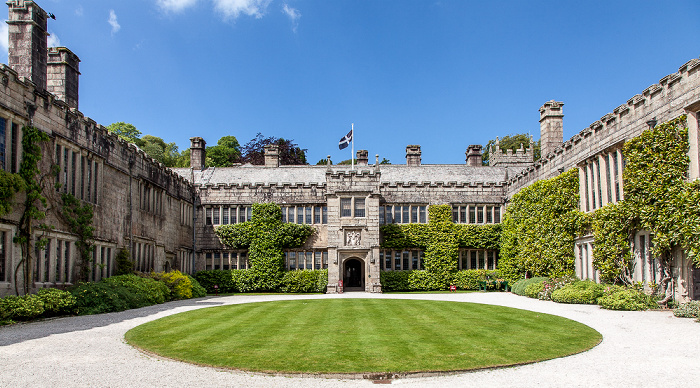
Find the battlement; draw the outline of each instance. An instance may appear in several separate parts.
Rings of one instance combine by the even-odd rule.
[[[509,149],[502,150],[500,147],[500,141],[497,136],[495,144],[490,147],[489,166],[514,167],[523,167],[530,165],[534,162],[534,143],[530,137],[530,143],[528,148],[525,148],[522,143],[520,148],[515,150]]]
[[[607,149],[613,145],[622,143],[639,135],[648,128],[647,121],[655,117],[659,123],[668,121],[685,113],[684,108],[700,99],[700,59],[694,58],[682,65],[676,73],[669,74],[631,98],[611,112],[606,114],[548,153],[542,152],[542,157],[533,164],[510,176],[508,194],[512,195],[522,188],[538,180],[550,178],[576,166],[584,160]],[[546,113],[549,101],[543,107]]]

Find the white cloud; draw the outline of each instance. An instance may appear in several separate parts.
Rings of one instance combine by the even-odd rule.
[[[296,33],[298,25],[298,21],[301,16],[301,13],[296,9],[292,7],[285,3],[282,10],[289,18],[292,24],[292,29],[294,33]]]
[[[3,56],[7,56],[8,55],[9,45],[9,38],[8,25],[6,24],[6,20],[2,20],[0,26],[0,47],[3,51]]]
[[[78,5],[78,8],[75,9],[75,15],[81,17],[83,16],[84,12],[82,5]]]
[[[272,0],[214,0],[216,10],[222,13],[225,19],[231,18],[235,19],[239,17],[241,14],[254,17],[258,19],[262,18],[265,14],[268,6]]]
[[[117,20],[117,16],[114,10],[110,10],[109,12],[109,16],[108,23],[111,25],[112,29],[111,31],[112,35],[119,31],[121,27]]]
[[[61,45],[59,37],[54,33],[52,32],[50,32],[50,34],[47,40],[47,47],[60,47]]]
[[[176,12],[174,13],[180,12],[187,8],[194,6],[198,0],[157,0],[156,2],[158,6],[162,10],[166,12]]]

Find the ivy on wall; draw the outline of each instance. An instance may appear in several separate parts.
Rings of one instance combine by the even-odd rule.
[[[554,178],[538,181],[520,191],[512,197],[504,215],[502,224],[499,268],[504,276],[512,280],[521,278],[526,274],[533,276],[560,277],[574,274],[574,239],[585,227],[587,218],[579,210],[579,178],[577,169],[572,169]]]
[[[35,227],[46,227],[42,225],[35,225],[35,221],[43,220],[46,216],[47,200],[43,193],[43,180],[47,175],[40,175],[39,163],[42,158],[42,151],[41,144],[49,140],[48,134],[34,127],[24,126],[22,129],[23,133],[22,142],[22,160],[20,166],[19,175],[24,182],[25,198],[23,210],[19,223],[18,231],[13,241],[19,245],[22,253],[22,258],[17,264],[14,271],[15,285],[15,292],[19,295],[18,284],[18,276],[21,268],[23,275],[23,294],[29,294],[31,281],[31,274],[34,262],[32,243],[32,239]],[[39,239],[34,245],[40,249],[46,244],[46,239]]]
[[[498,249],[500,237],[500,225],[457,225],[452,220],[452,208],[448,205],[431,205],[428,210],[429,218],[428,224],[389,224],[381,227],[382,237],[381,247],[394,249],[419,248],[424,250],[424,262],[425,272],[420,272],[420,276],[425,277],[422,281],[428,289],[444,289],[449,286],[454,273],[458,270],[458,256],[459,248],[489,249]]]
[[[689,146],[686,116],[680,117],[645,131],[638,137],[632,139],[625,144],[623,151],[627,163],[623,172],[624,201],[601,208],[594,213],[592,226],[595,244],[593,252],[594,264],[604,280],[627,283],[632,282],[633,261],[630,250],[630,242],[636,232],[642,229],[651,232],[651,253],[660,259],[662,269],[666,273],[662,283],[670,280],[670,261],[673,248],[680,247],[686,251],[696,266],[700,266],[700,182],[686,182],[689,164],[688,151]]]
[[[61,213],[71,232],[77,236],[77,240],[75,243],[80,255],[78,278],[81,281],[86,281],[90,270],[90,264],[92,260],[91,252],[94,250],[93,235],[95,229],[92,224],[93,220],[93,206],[87,203],[83,205],[80,200],[70,193],[63,193],[61,197],[62,201]]]
[[[256,290],[274,290],[278,288],[284,271],[284,249],[301,247],[314,230],[311,226],[286,223],[281,222],[281,210],[278,205],[271,203],[252,205],[252,221],[236,224],[221,225],[214,230],[216,234],[225,246],[236,249],[248,249],[248,257],[250,265],[249,271],[254,278],[253,285]]]
[[[3,170],[0,170],[0,217],[12,211],[14,198],[15,194],[24,190],[25,186],[24,182],[20,175],[18,174],[9,173]]]

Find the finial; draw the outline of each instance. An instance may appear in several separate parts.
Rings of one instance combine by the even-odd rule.
[[[331,164],[331,156],[329,155],[327,155],[327,166],[330,166]]]

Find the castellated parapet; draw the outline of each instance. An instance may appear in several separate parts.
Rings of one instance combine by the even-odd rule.
[[[660,124],[686,113],[686,108],[700,99],[700,59],[695,58],[682,65],[677,72],[661,78],[657,84],[652,85],[602,117],[559,146],[546,153],[543,144],[542,157],[533,164],[509,176],[508,195],[510,196],[537,180],[550,178],[575,167],[580,163],[610,148],[638,136],[648,128],[647,122],[654,117]],[[552,111],[544,103],[542,116]]]
[[[489,166],[509,167],[513,169],[522,168],[532,165],[534,161],[534,143],[530,137],[529,147],[526,149],[522,143],[520,148],[515,150],[510,149],[502,150],[500,147],[500,139],[497,137],[494,145],[492,145],[489,151]]]

